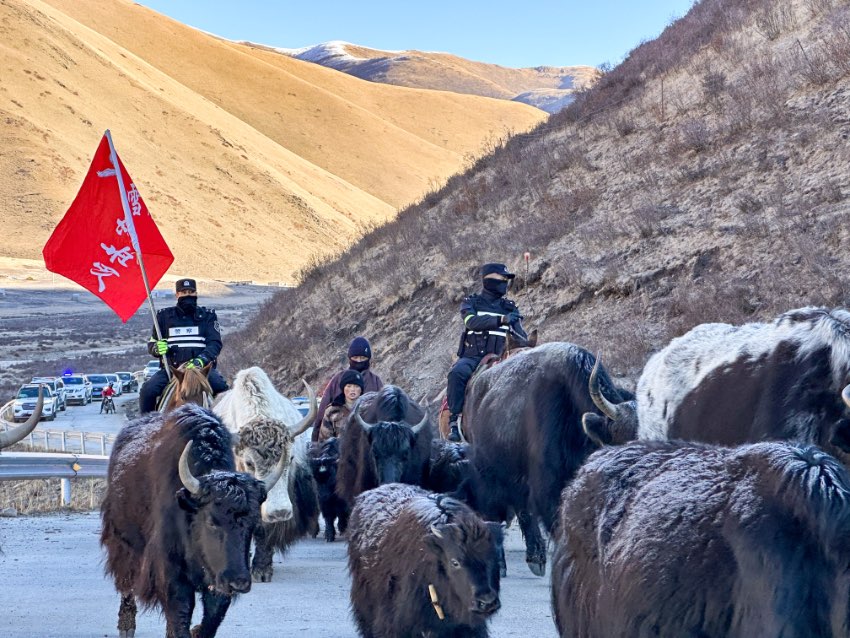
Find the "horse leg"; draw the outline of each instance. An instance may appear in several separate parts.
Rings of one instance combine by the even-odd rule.
[[[121,601],[118,614],[118,623],[117,628],[119,631],[119,638],[134,638],[136,627],[136,618],[137,608],[134,593],[121,593]]]
[[[273,574],[273,566],[272,562],[274,550],[264,525],[260,522],[254,530],[254,538],[255,550],[251,568],[252,578],[254,582],[271,582]]]
[[[541,577],[545,575],[546,567],[546,543],[541,533],[539,523],[536,517],[525,511],[521,510],[517,512],[517,517],[526,545],[526,561],[529,568],[534,575]]]

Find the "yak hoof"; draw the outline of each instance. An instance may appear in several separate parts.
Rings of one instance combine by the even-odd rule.
[[[546,574],[546,565],[545,561],[527,561],[527,564],[530,570],[535,576],[542,577]]]
[[[325,530],[325,538],[326,542],[331,543],[335,541],[335,531],[332,525],[329,525]]]
[[[500,565],[500,577],[504,579],[507,575],[507,569],[505,565]]]
[[[273,574],[273,568],[274,567],[270,566],[265,568],[256,568],[252,570],[252,578],[254,582],[271,582]]]
[[[129,630],[120,630],[119,633],[119,638],[134,638],[135,634],[135,629],[131,629]]]

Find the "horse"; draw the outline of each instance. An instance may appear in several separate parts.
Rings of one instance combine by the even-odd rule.
[[[207,379],[212,364],[209,363],[202,368],[185,368],[185,363],[178,367],[171,367],[171,379],[162,394],[158,405],[158,411],[165,413],[185,404],[190,403],[198,404],[207,409],[212,409],[212,403],[213,391]]]

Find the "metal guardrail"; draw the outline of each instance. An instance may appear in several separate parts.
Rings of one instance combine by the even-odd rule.
[[[44,447],[46,451],[65,452],[87,454],[96,453],[102,456],[106,456],[111,452],[111,448],[117,435],[98,433],[58,430],[45,430],[37,428],[21,441],[22,444],[27,444],[33,447],[40,446]],[[2,430],[8,430],[8,427],[3,427]]]
[[[0,481],[13,480],[29,480],[55,478],[69,479],[74,478],[106,478],[109,458],[105,456],[95,455],[43,453],[31,452],[3,452],[0,456]]]
[[[43,453],[33,452],[2,452],[0,456],[0,481],[23,480],[40,480],[54,478],[59,478],[61,487],[61,500],[64,506],[71,505],[72,489],[71,478],[106,478],[108,469],[109,457],[96,455]]]

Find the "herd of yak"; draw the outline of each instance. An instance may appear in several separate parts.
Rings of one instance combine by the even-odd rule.
[[[503,526],[516,518],[526,540],[528,565],[537,576],[546,573],[547,537],[552,541],[551,602],[560,636],[598,638],[621,636],[753,637],[850,636],[850,312],[807,307],[785,313],[770,323],[699,325],[649,358],[633,394],[615,386],[595,355],[572,343],[553,342],[526,349],[477,374],[469,384],[463,418],[464,444],[441,440],[427,412],[394,385],[362,396],[340,438],[308,445],[316,404],[311,390],[311,411],[304,418],[258,367],[241,371],[211,411],[201,407],[203,396],[186,391],[194,371],[176,371],[180,407],[135,419],[120,432],[111,454],[107,494],[102,506],[102,543],[121,601],[118,627],[121,638],[134,636],[137,603],[163,610],[169,638],[214,637],[233,597],[272,577],[272,556],[305,535],[318,535],[321,514],[328,542],[344,531],[348,545],[352,614],[361,637],[486,637],[488,620],[500,607],[500,577],[505,576]],[[32,422],[0,435],[0,447],[25,436]],[[189,630],[197,593],[203,606],[203,622]]]

